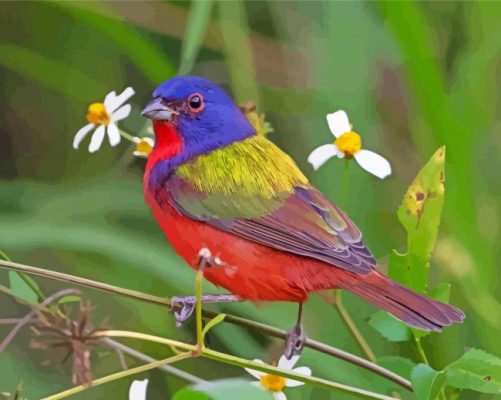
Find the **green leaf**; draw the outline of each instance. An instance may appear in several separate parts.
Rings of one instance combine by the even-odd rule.
[[[407,232],[407,251],[404,255],[394,251],[389,260],[388,273],[390,277],[396,281],[421,293],[425,293],[428,280],[429,260],[436,241],[440,222],[444,197],[444,189],[445,175],[444,170],[445,146],[439,148],[427,163],[420,171],[408,189],[400,206],[397,213],[399,220]]]
[[[471,349],[455,362],[449,365],[446,369],[446,374],[447,384],[455,387],[459,389],[469,389],[484,393],[501,394],[501,359],[482,350],[476,349]]]
[[[215,381],[202,383],[180,390],[174,395],[173,400],[205,400],[209,399],[214,400],[232,400],[236,399],[243,400],[267,400],[272,399],[272,394],[258,387],[251,385],[249,381],[238,379],[226,379]]]
[[[445,381],[445,373],[442,371],[436,371],[427,365],[425,364],[419,364],[412,370],[411,379],[412,386],[418,400],[434,400],[442,388]]]
[[[209,321],[204,327],[202,331],[202,338],[204,338],[207,332],[216,325],[220,323],[225,319],[226,315],[227,314],[218,314],[218,315]]]
[[[449,283],[440,283],[431,290],[428,292],[428,296],[434,299],[444,303],[449,303],[450,294],[451,290],[451,284]]]
[[[183,42],[181,54],[181,64],[178,73],[181,75],[189,74],[192,69],[194,63],[198,52],[202,44],[210,20],[212,9],[213,1],[211,0],[210,0],[192,2]]]
[[[221,1],[218,3],[219,19],[219,25],[225,56],[225,60],[231,80],[233,93],[238,104],[243,104],[250,100],[259,105],[259,92],[254,65],[254,60],[250,38],[250,29],[248,25],[246,8],[243,0],[236,0],[234,1]]]
[[[32,305],[38,304],[38,297],[36,292],[32,288],[33,286],[37,286],[33,279],[26,275],[22,276],[18,273],[14,271],[9,271],[8,275],[9,277],[10,288],[12,292],[16,297],[25,301]],[[27,283],[29,281],[31,285]]]
[[[72,295],[62,296],[58,301],[58,304],[61,304],[74,302],[78,302],[82,299],[81,298],[80,296]]]
[[[384,311],[378,311],[372,315],[370,319],[369,324],[375,329],[384,337],[391,342],[398,342],[407,341],[411,339],[411,329],[405,324],[391,315]]]

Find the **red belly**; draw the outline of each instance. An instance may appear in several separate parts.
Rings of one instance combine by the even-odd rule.
[[[308,292],[337,287],[337,279],[342,277],[344,271],[320,261],[287,253],[240,238],[230,233],[218,230],[205,223],[195,221],[183,216],[176,210],[168,205],[164,205],[161,209],[155,201],[148,201],[155,217],[174,249],[194,269],[200,248],[208,248],[213,256],[219,257],[228,267],[209,267],[204,272],[204,277],[214,284],[221,287],[245,299],[256,301],[287,301],[300,302],[306,300]]]

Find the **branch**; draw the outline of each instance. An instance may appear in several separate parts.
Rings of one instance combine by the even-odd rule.
[[[192,353],[184,353],[182,354],[176,355],[163,360],[158,361],[143,365],[93,380],[90,384],[80,385],[56,394],[44,398],[41,400],[58,400],[83,391],[89,388],[97,386],[125,377],[143,372],[169,364],[181,360],[192,357]]]
[[[139,360],[149,363],[153,363],[159,361],[145,354],[123,344],[119,342],[109,338],[103,338],[102,341],[110,347],[114,349],[119,350],[128,355]],[[195,384],[202,383],[206,382],[206,381],[198,377],[187,372],[169,365],[165,364],[158,368],[165,372],[175,376],[191,383]]]
[[[249,368],[270,374],[311,384],[315,386],[331,389],[370,399],[387,400],[398,400],[398,399],[331,381],[324,379],[301,374],[269,365],[259,363],[209,349],[205,347],[201,348],[197,345],[193,345],[165,338],[152,335],[129,331],[113,330],[95,332],[95,337],[118,337],[131,338],[153,342],[184,349],[195,355],[211,359],[228,364],[244,368]]]
[[[18,271],[53,279],[71,283],[133,298],[143,301],[164,306],[173,307],[172,303],[169,298],[161,297],[119,287],[80,277],[58,272],[12,262],[4,261],[0,260],[0,268]],[[311,339],[307,338],[305,342],[306,347],[316,350],[359,366],[396,383],[406,389],[412,391],[411,383],[406,379],[380,366],[365,359],[339,349]],[[286,337],[286,331],[261,323],[230,315],[226,315],[224,322],[230,323],[255,330],[272,337],[283,339]],[[207,318],[212,318],[219,314],[213,311],[203,310],[202,315]]]

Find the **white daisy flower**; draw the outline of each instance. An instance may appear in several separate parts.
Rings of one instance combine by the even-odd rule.
[[[153,139],[148,137],[141,137],[143,138],[134,137],[134,141],[136,144],[136,150],[133,152],[134,156],[138,157],[147,158],[152,151],[155,143]]]
[[[287,400],[286,396],[283,392],[284,387],[295,387],[303,385],[305,384],[302,382],[255,370],[249,368],[245,368],[246,371],[258,380],[258,382],[252,382],[252,384],[263,388],[273,393],[274,400]],[[294,368],[295,365],[299,358],[299,355],[293,356],[289,361],[283,354],[278,363],[278,368],[309,376],[311,376],[311,370],[307,367],[302,367]],[[257,359],[253,361],[260,364],[265,364],[262,360]]]
[[[308,162],[312,164],[313,168],[316,170],[321,166],[329,159],[336,155],[339,158],[354,158],[363,169],[382,179],[391,174],[391,165],[385,158],[369,150],[362,149],[362,143],[360,135],[352,130],[352,126],[345,111],[341,110],[327,115],[327,121],[332,134],[336,138],[333,144],[327,144],[317,147],[308,157]]]
[[[147,387],[149,382],[147,378],[143,380],[134,380],[131,385],[129,391],[129,400],[145,400],[146,398]]]
[[[107,94],[103,103],[92,103],[88,108],[87,120],[90,122],[80,129],[76,134],[73,141],[73,146],[76,150],[80,143],[89,132],[95,129],[89,145],[89,152],[93,153],[99,149],[103,142],[105,134],[107,133],[111,147],[115,146],[120,143],[120,133],[115,123],[124,119],[130,114],[131,108],[129,104],[123,104],[134,95],[134,91],[131,87],[127,87],[122,93],[118,95],[113,91]]]

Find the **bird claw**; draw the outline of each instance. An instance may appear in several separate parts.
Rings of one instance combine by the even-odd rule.
[[[172,304],[172,311],[175,317],[176,323],[176,327],[179,328],[191,317],[194,311],[196,303],[196,300],[194,296],[187,296],[181,297],[175,296],[171,298]],[[181,308],[178,308],[180,304]]]
[[[224,267],[227,265],[218,257],[213,257],[209,249],[207,248],[203,248],[199,251],[198,256],[198,258],[197,265],[200,270],[204,270],[205,267]]]
[[[300,355],[302,352],[306,338],[305,332],[301,323],[289,331],[287,333],[284,353],[285,357],[289,360],[295,355]]]

